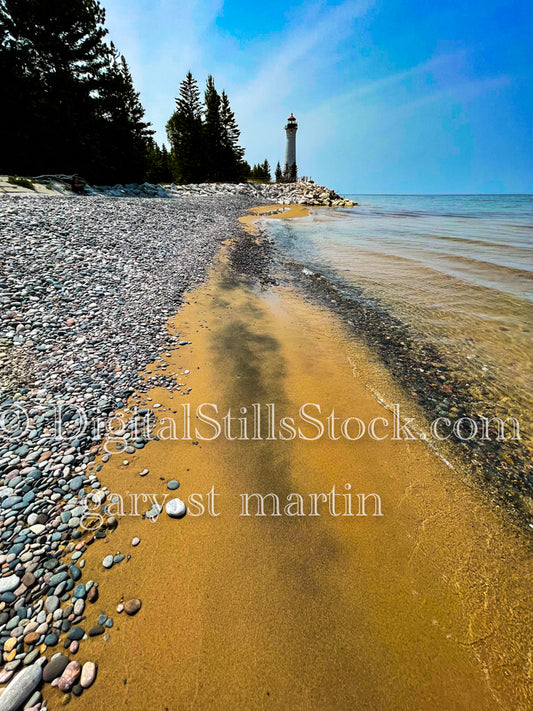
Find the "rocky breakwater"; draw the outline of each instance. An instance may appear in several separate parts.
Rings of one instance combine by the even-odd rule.
[[[146,183],[141,185],[87,186],[86,191],[91,194],[97,194],[115,197],[134,196],[145,197],[210,197],[215,196],[222,197],[243,196],[256,199],[259,205],[264,201],[287,205],[292,204],[299,204],[309,206],[352,207],[358,204],[340,196],[334,191],[324,186],[308,181],[302,181],[294,183],[205,183],[197,184],[156,186]]]
[[[234,184],[210,183],[166,186],[167,192],[171,195],[202,196],[217,195],[221,196],[236,195],[248,196],[257,200],[259,205],[265,201],[280,204],[298,204],[310,206],[352,207],[358,204],[340,196],[332,190],[308,181],[301,181],[296,183],[248,183]]]
[[[310,206],[352,207],[358,204],[340,196],[334,191],[326,187],[310,182],[301,181],[296,183],[254,184],[257,195],[263,198],[281,204],[298,204]]]
[[[113,619],[103,615],[97,630],[84,626],[87,607],[98,599],[98,581],[83,581],[86,547],[108,534],[109,528],[90,533],[81,526],[87,496],[102,503],[106,497],[93,462],[105,432],[105,423],[133,392],[155,386],[176,387],[161,369],[145,380],[138,373],[167,347],[180,347],[179,335],[170,336],[166,328],[167,318],[177,310],[184,292],[202,280],[222,241],[241,234],[237,218],[258,202],[255,198],[236,196],[222,201],[212,196],[178,197],[172,200],[137,198],[120,200],[97,197],[44,199],[25,195],[2,197],[0,288],[0,650],[0,684],[9,684],[0,699],[0,709],[22,706],[31,697],[31,707],[40,705],[40,667],[45,682],[53,682],[67,693],[80,694],[92,681],[95,667],[68,666],[86,635],[109,634]],[[143,448],[148,440],[131,427],[124,435],[124,454]],[[69,656],[49,658],[61,646]]]

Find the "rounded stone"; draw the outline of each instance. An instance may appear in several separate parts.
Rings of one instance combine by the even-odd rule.
[[[141,608],[142,604],[141,600],[137,599],[131,599],[124,603],[124,609],[127,615],[134,616]]]
[[[70,691],[78,679],[81,673],[81,664],[76,661],[70,661],[67,665],[63,673],[59,679],[57,686],[61,691],[66,692]]]
[[[48,596],[45,602],[45,607],[48,612],[53,613],[57,610],[60,604],[59,598],[55,595]]]
[[[38,664],[34,664],[25,668],[16,675],[9,683],[1,697],[0,702],[0,708],[3,711],[15,711],[21,707],[28,700],[40,683],[42,678],[42,667]]]
[[[97,668],[95,663],[89,661],[84,664],[82,670],[80,680],[80,684],[84,689],[90,687],[96,678]]]
[[[75,626],[68,631],[67,635],[67,639],[73,641],[71,640],[75,640],[78,641],[82,639],[85,633],[83,629],[79,626]]]
[[[186,506],[182,500],[178,498],[174,498],[167,502],[165,506],[165,510],[168,516],[179,519],[185,516],[186,512]]]
[[[89,629],[88,634],[89,637],[99,636],[105,632],[105,628],[100,624],[95,625]]]
[[[114,562],[113,557],[113,555],[107,555],[103,560],[103,566],[108,569],[111,568]]]

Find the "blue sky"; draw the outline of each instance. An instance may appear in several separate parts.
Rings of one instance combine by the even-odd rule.
[[[189,69],[204,89],[206,76],[213,73],[218,90],[226,89],[242,132],[241,141],[250,164],[268,159],[272,166],[284,158],[284,121],[292,111],[298,120],[297,157],[299,172],[344,193],[428,193],[533,192],[533,64],[532,60],[533,4],[529,0],[483,1],[356,0],[290,3],[274,0],[261,4],[248,0],[103,0],[110,36],[127,60],[158,141],[166,140],[165,124],[173,109],[180,82]]]

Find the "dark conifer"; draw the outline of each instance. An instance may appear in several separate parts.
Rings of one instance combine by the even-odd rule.
[[[197,82],[189,71],[185,80],[181,83],[179,96],[176,100],[176,109],[167,124],[167,133],[172,149],[171,165],[174,180],[179,183],[197,183],[205,179],[203,167],[203,138],[202,115],[203,107]]]
[[[216,89],[212,75],[209,75],[207,80],[205,94],[205,118],[203,127],[204,131],[205,164],[206,170],[206,180],[210,182],[220,181],[224,179],[224,153],[223,138],[221,116],[221,99]]]

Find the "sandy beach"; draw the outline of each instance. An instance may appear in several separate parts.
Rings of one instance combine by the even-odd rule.
[[[383,436],[394,415],[385,403],[398,403],[403,423],[414,417],[420,430],[430,429],[425,414],[364,342],[320,301],[277,273],[268,238],[253,224],[256,218],[295,219],[309,212],[305,206],[252,205],[249,197],[181,198],[174,201],[89,199],[85,202],[15,197],[6,202],[4,244],[12,246],[1,286],[14,304],[7,320],[18,339],[4,346],[2,373],[10,388],[8,405],[31,401],[30,437],[18,442],[16,433],[0,452],[3,479],[1,531],[9,550],[2,558],[2,576],[16,575],[18,583],[0,597],[1,638],[4,650],[4,677],[44,657],[60,652],[70,660],[97,665],[96,680],[79,695],[44,684],[41,694],[52,711],[71,696],[70,707],[80,709],[355,709],[527,709],[530,702],[531,658],[528,646],[530,574],[530,543],[511,518],[453,463],[451,448],[437,451],[419,438]],[[37,419],[57,400],[92,411],[90,422],[114,420],[111,436],[55,439],[51,418]],[[53,231],[57,240],[50,264],[68,247],[67,264],[86,288],[76,291],[47,265],[47,236]],[[168,516],[164,506],[176,497],[187,504],[186,517]],[[14,279],[33,267],[35,291],[26,293]],[[27,497],[25,474],[40,470],[37,497]],[[120,228],[107,256],[97,235]],[[116,608],[133,599],[142,603],[131,615]],[[54,318],[44,319],[33,310],[47,304]],[[333,410],[338,421],[332,438],[327,418]],[[42,524],[27,522],[39,510],[46,514]],[[264,496],[264,516],[258,515],[256,494]],[[89,635],[78,640],[70,632],[78,626]],[[13,367],[14,355],[26,366],[19,372]],[[359,438],[355,418],[368,428]],[[77,509],[89,503],[92,519]]]

